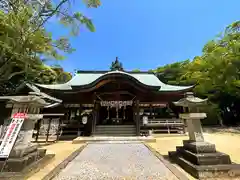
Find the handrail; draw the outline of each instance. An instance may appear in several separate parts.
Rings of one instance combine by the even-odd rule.
[[[180,119],[149,119],[148,122],[148,124],[184,124],[184,122]]]

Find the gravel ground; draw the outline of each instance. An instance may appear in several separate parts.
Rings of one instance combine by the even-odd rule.
[[[92,180],[107,180],[111,179],[118,180],[158,180],[177,180],[176,176],[155,156],[153,155],[151,151],[142,144],[121,144],[113,143],[109,144],[97,143],[87,145],[86,147],[73,161],[68,164],[66,168],[61,171],[59,175],[54,178],[54,180]]]

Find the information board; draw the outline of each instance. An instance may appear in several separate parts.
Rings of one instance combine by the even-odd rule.
[[[8,127],[6,134],[5,134],[2,142],[0,146],[0,158],[8,158],[12,149],[17,138],[24,121],[26,118],[26,114],[22,113],[17,113],[13,115],[12,120],[9,126]]]

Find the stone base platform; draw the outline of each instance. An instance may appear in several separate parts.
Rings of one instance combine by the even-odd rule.
[[[146,137],[139,136],[129,137],[119,137],[103,136],[94,136],[92,137],[78,137],[75,139],[74,139],[72,143],[74,144],[90,142],[101,142],[105,141],[106,143],[106,141],[110,142],[112,141],[117,142],[118,140],[118,142],[122,141],[127,142],[156,142],[156,140],[155,138],[150,136]]]
[[[177,147],[175,152],[169,152],[169,158],[175,162],[179,165],[186,171],[194,177],[199,179],[216,178],[226,178],[228,179],[232,177],[240,177],[240,165],[232,163],[230,158],[229,155],[216,151],[215,146],[215,145],[210,143],[204,142],[200,142],[184,141],[182,147]]]
[[[48,163],[54,156],[54,154],[47,154],[46,156],[46,149],[37,149],[33,151],[20,157],[10,157],[6,160],[2,159],[0,161],[0,179],[9,179],[7,178],[14,179],[24,179],[33,173],[37,172],[38,171]]]

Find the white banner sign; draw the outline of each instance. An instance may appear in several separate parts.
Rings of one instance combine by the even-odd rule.
[[[2,142],[0,146],[0,158],[8,158],[15,142],[17,138],[23,123],[26,117],[26,114],[20,113],[16,113],[12,118],[12,120],[9,126],[8,127],[7,131]]]

